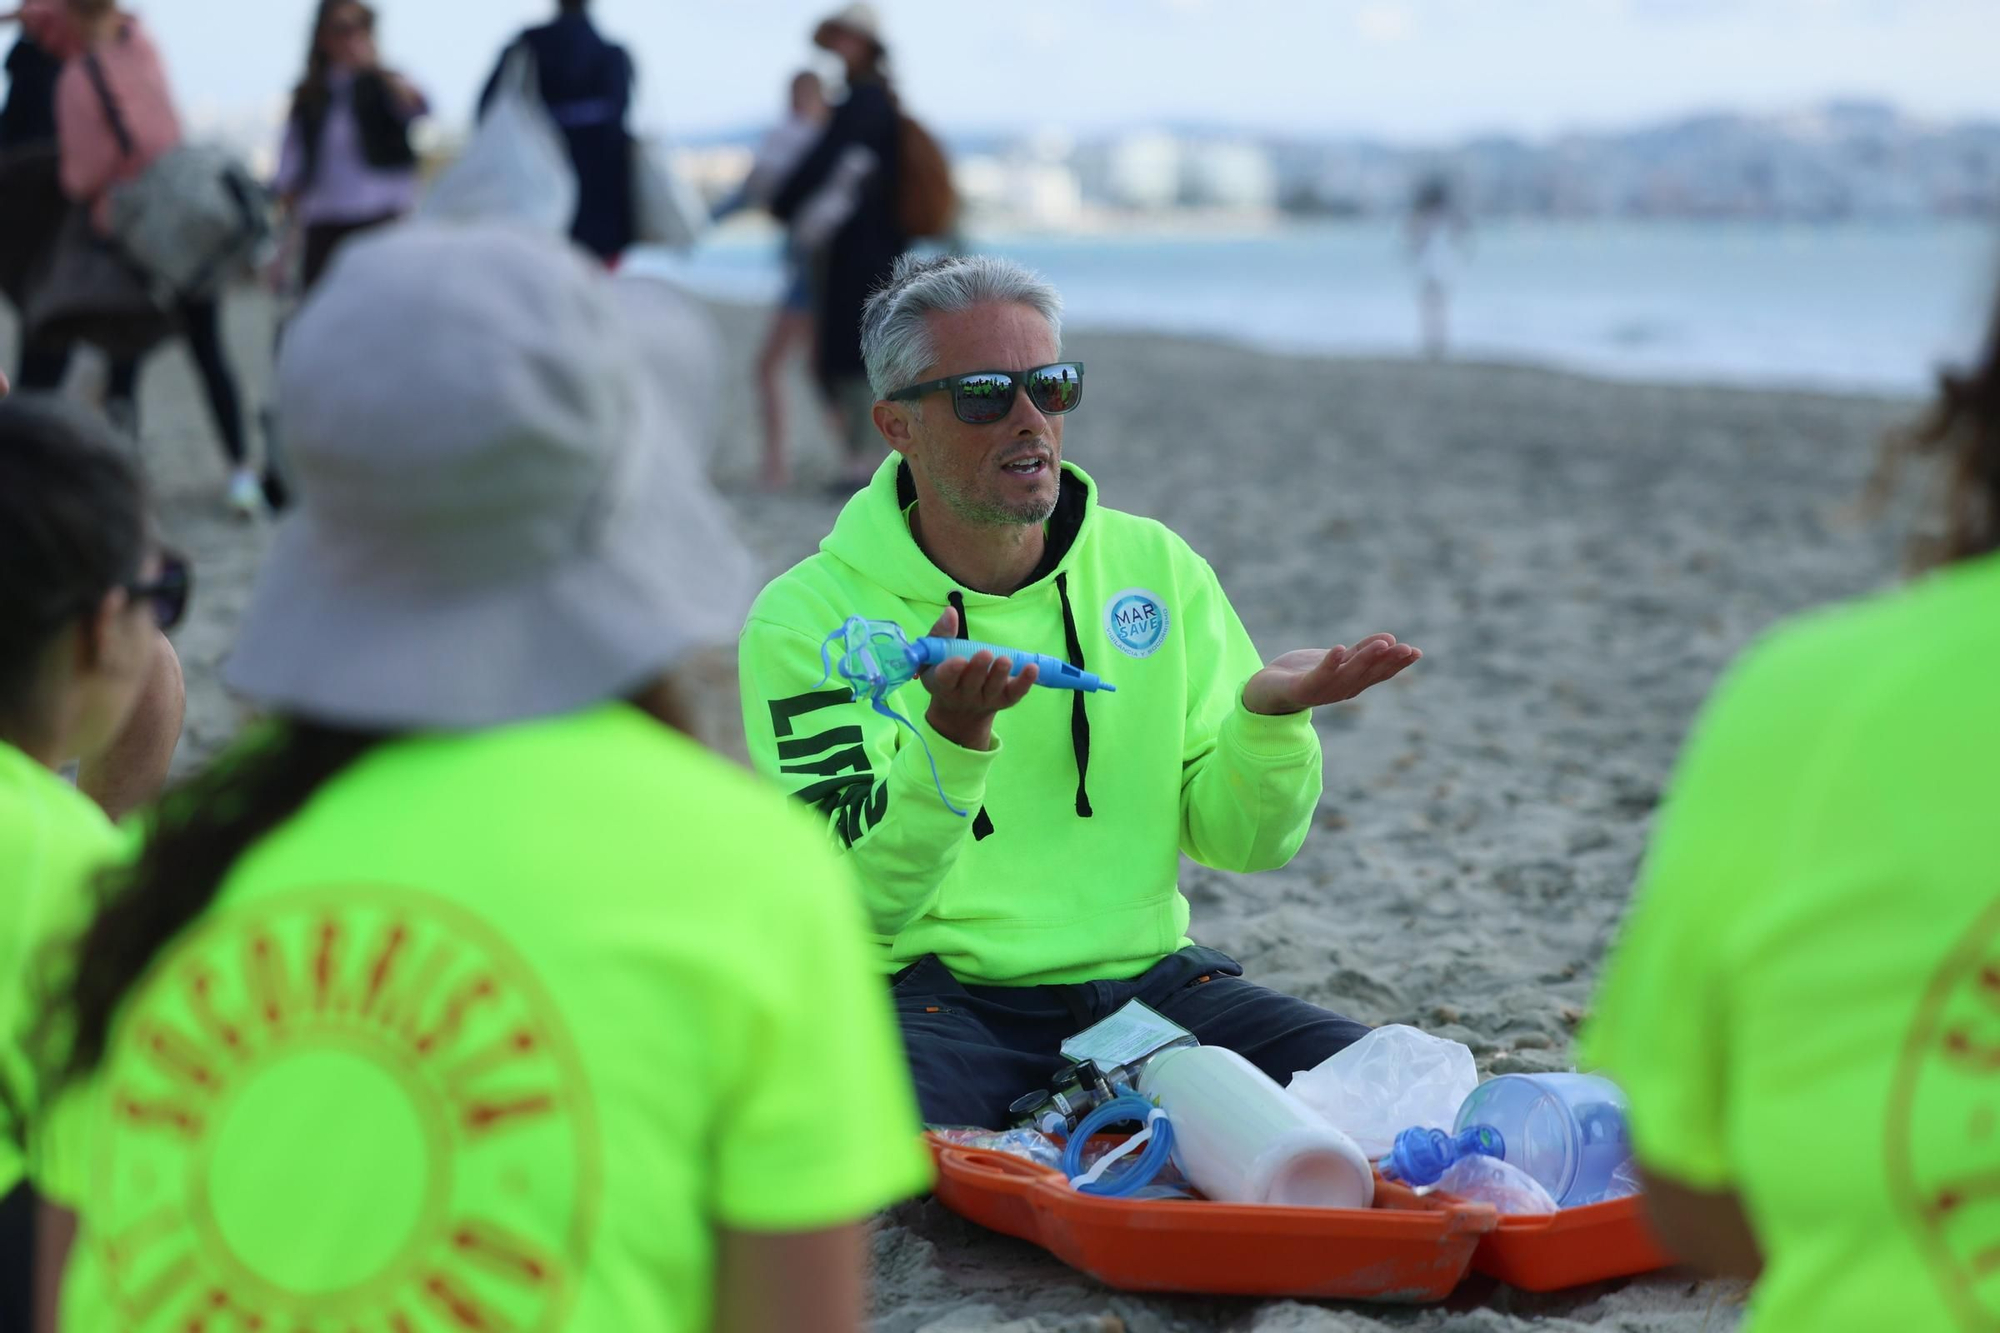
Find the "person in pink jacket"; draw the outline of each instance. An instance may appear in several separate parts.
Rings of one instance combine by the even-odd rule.
[[[137,17],[120,12],[112,0],[71,0],[68,6],[84,46],[66,62],[58,83],[56,105],[62,186],[70,199],[90,204],[97,229],[109,233],[109,193],[116,186],[135,179],[183,141],[183,131],[158,49]]]
[[[72,202],[87,207],[99,232],[108,232],[111,192],[136,178],[183,141],[183,131],[161,55],[143,23],[111,0],[64,0],[65,24],[58,30],[56,51],[67,58],[57,86],[56,113],[61,185]],[[249,465],[247,438],[237,385],[222,346],[218,301],[207,299],[182,303],[177,311],[180,327],[192,351],[231,471],[228,493],[229,504],[247,515],[263,506],[263,488]],[[137,394],[138,360],[114,362],[108,398],[112,417],[136,436],[138,432]],[[54,384],[25,384],[21,387],[54,388]]]

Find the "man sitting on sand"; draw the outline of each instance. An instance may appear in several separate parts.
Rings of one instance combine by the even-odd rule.
[[[876,425],[893,452],[812,557],[769,584],[753,607],[740,650],[747,733],[756,765],[820,810],[854,868],[882,952],[926,1122],[1000,1127],[1011,1103],[1062,1067],[1059,1043],[1137,997],[1208,1043],[1236,1050],[1282,1083],[1359,1038],[1363,1024],[1245,981],[1235,961],[1188,939],[1189,905],[1176,886],[1180,852],[1219,870],[1252,871],[1283,866],[1302,845],[1321,790],[1321,755],[1309,710],[1352,698],[1419,660],[1419,650],[1379,633],[1350,648],[1290,651],[1265,666],[1208,565],[1160,523],[1102,507],[1090,477],[1062,460],[1064,415],[1082,400],[1082,366],[1060,361],[1060,296],[1036,274],[992,257],[904,258],[863,313],[863,341]],[[1116,694],[1038,689],[985,651],[925,673],[928,707],[913,689],[895,699],[913,718],[912,732],[822,676],[821,641],[852,615],[1064,658],[1116,685]]]

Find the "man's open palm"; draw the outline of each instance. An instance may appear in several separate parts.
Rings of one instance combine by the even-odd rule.
[[[1351,649],[1340,645],[1327,650],[1305,649],[1287,652],[1253,675],[1244,687],[1243,701],[1249,712],[1280,715],[1353,699],[1371,687],[1393,677],[1421,658],[1421,651],[1411,645],[1398,643],[1393,634],[1371,634]]]

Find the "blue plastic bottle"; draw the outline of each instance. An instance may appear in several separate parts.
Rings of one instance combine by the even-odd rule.
[[[1455,1128],[1461,1140],[1473,1128],[1496,1131],[1504,1147],[1496,1154],[1540,1182],[1561,1208],[1589,1203],[1604,1195],[1619,1167],[1631,1157],[1624,1094],[1606,1078],[1587,1074],[1501,1075],[1478,1086],[1459,1107]]]

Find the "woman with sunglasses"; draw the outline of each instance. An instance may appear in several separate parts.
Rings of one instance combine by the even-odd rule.
[[[323,0],[315,20],[304,76],[294,93],[275,184],[288,218],[302,232],[301,290],[314,287],[336,248],[350,236],[396,220],[413,210],[417,193],[417,156],[410,140],[410,125],[428,109],[426,100],[403,76],[381,66],[375,42],[376,12],[358,0]]]
[[[160,632],[184,611],[188,586],[185,566],[158,551],[149,540],[140,484],[95,420],[55,400],[19,397],[0,402],[0,1201],[0,1328],[24,1328],[33,1199],[25,1180],[25,1129],[37,1100],[21,1045],[40,942],[77,925],[87,910],[86,882],[95,871],[118,857],[123,843],[103,808],[59,777],[59,769],[82,758],[85,778],[108,770],[126,804],[157,790],[179,729],[179,675]]]

